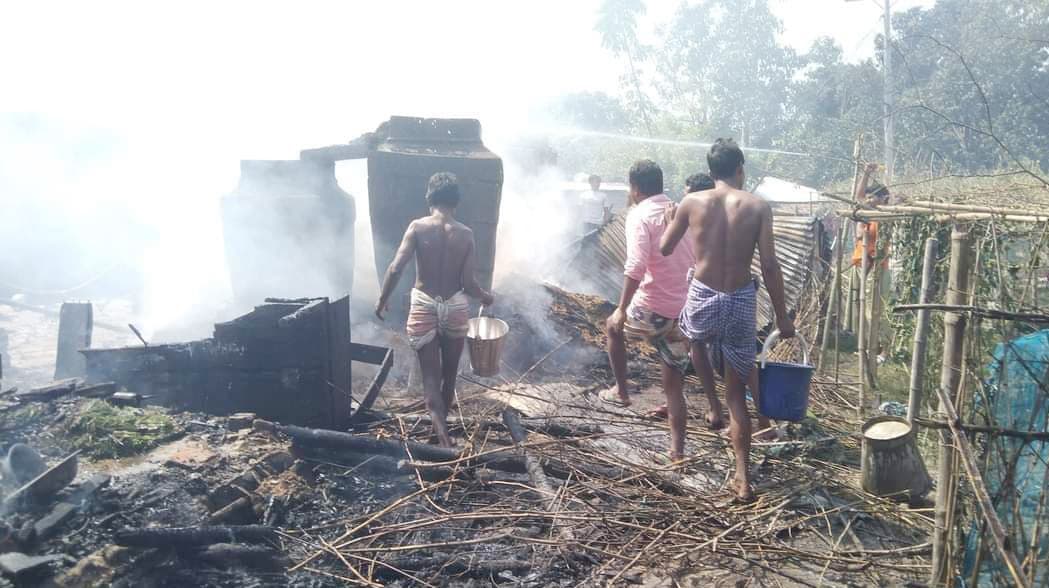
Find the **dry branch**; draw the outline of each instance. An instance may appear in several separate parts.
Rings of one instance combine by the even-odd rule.
[[[974,492],[987,527],[991,532],[996,547],[1017,586],[1027,588],[1030,584],[1014,554],[1008,546],[1005,531],[991,501],[981,475],[968,439],[955,423],[960,420],[953,403],[943,389],[938,389],[941,405],[948,418],[947,423],[961,458],[962,463]]]

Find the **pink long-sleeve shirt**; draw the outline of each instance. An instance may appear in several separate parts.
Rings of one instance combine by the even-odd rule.
[[[667,318],[677,319],[685,303],[688,291],[687,273],[695,262],[693,243],[690,232],[683,237],[671,255],[663,256],[660,251],[660,240],[666,227],[664,212],[671,200],[662,194],[648,197],[632,208],[627,215],[625,225],[627,248],[627,257],[624,267],[625,276],[639,281],[640,285],[631,303]]]

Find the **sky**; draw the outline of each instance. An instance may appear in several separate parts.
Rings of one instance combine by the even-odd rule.
[[[270,0],[41,2],[0,3],[0,211],[0,230],[13,224],[31,232],[35,220],[12,217],[28,201],[51,208],[55,227],[89,213],[98,218],[129,216],[153,235],[154,290],[165,294],[155,305],[173,309],[169,321],[204,298],[228,294],[218,283],[225,270],[213,252],[221,243],[217,198],[235,187],[240,159],[296,158],[300,149],[344,142],[372,129],[392,114],[480,118],[488,145],[494,149],[528,127],[527,113],[556,95],[587,90],[617,91],[622,65],[603,49],[593,26],[600,0],[365,0],[276,2]],[[871,0],[769,0],[785,26],[783,40],[803,52],[820,34],[836,37],[852,60],[871,55],[881,9]],[[362,197],[367,191],[363,165],[340,166],[339,180],[347,190]],[[677,0],[649,1],[649,24],[668,17],[678,4]],[[896,0],[904,8],[932,0]]]
[[[615,91],[621,66],[603,49],[592,27],[600,0],[447,0],[322,1],[112,2],[102,0],[91,2],[5,2],[0,12],[0,65],[6,87],[0,99],[1,110],[58,113],[88,122],[122,126],[122,132],[187,139],[179,135],[208,133],[211,148],[234,147],[246,158],[281,150],[289,154],[308,144],[341,141],[373,126],[392,112],[447,116],[476,116],[493,121],[516,116],[532,104],[561,93],[591,89]],[[852,60],[868,56],[881,26],[879,6],[872,0],[771,0],[774,11],[784,20],[783,40],[802,51],[821,35],[835,36]],[[648,1],[649,23],[666,18],[678,4],[678,0]],[[931,4],[931,0],[896,0],[899,8]],[[298,138],[296,144],[285,144],[283,136]]]

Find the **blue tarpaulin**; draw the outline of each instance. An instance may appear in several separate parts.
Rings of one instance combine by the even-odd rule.
[[[1020,438],[998,437],[989,452],[984,476],[988,491],[1010,540],[1011,547],[1021,563],[1028,557],[1032,548],[1038,547],[1038,559],[1049,559],[1049,513],[1039,511],[1039,503],[1044,488],[1049,481],[1049,444],[1041,441],[1027,442]],[[997,427],[1022,431],[1045,431],[1049,406],[1047,375],[1049,368],[1049,330],[1042,330],[998,345],[986,370],[987,401],[975,394],[975,403],[979,410],[984,403],[990,403],[986,411]],[[1012,585],[988,536],[984,541],[985,555],[976,586]],[[963,568],[963,585],[971,586],[982,524],[978,521],[968,535]],[[1049,572],[1044,564],[1032,585],[1041,586],[1049,585]],[[1049,504],[1041,508],[1049,511]]]

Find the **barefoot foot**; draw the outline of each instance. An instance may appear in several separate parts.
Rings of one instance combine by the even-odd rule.
[[[732,490],[735,496],[735,501],[741,503],[749,503],[754,501],[755,497],[749,481],[736,477],[732,483]]]
[[[711,430],[716,431],[724,429],[726,425],[720,410],[710,409],[706,415],[706,420],[708,425]]]
[[[659,420],[668,418],[668,407],[664,404],[655,409],[648,411],[645,415],[647,418]]]
[[[613,387],[603,390],[598,394],[598,398],[602,401],[616,406],[627,407],[631,406],[631,401],[627,394],[620,392],[618,386],[613,386]]]

